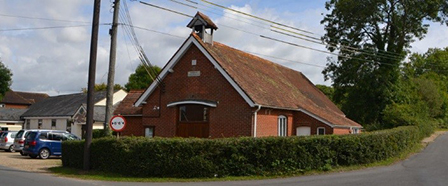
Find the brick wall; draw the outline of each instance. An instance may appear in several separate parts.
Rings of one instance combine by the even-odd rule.
[[[294,126],[293,135],[296,135],[296,129],[297,127],[306,126],[311,128],[311,135],[316,135],[317,133],[317,128],[322,127],[326,128],[325,129],[325,133],[328,134],[333,134],[333,128],[325,124],[302,112],[295,112],[294,115]]]
[[[350,134],[350,129],[348,128],[334,128],[333,130],[333,134],[343,135],[344,134]]]
[[[287,135],[290,136],[294,134],[295,134],[295,129],[293,126],[293,111],[282,110],[272,109],[261,109],[257,114],[258,121],[257,122],[257,137],[272,136],[278,136],[278,120],[279,116],[286,116],[288,125],[287,126]]]
[[[146,100],[147,104],[143,106],[143,120],[142,124],[145,126],[154,126],[156,136],[168,137],[172,137],[176,135],[176,129],[178,118],[178,107],[167,107],[168,103],[184,100],[192,99],[213,101],[217,102],[217,108],[209,108],[209,137],[214,138],[240,136],[251,136],[252,126],[252,114],[255,109],[250,107],[231,85],[212,64],[200,51],[195,45],[192,45],[173,68],[173,73],[169,73],[163,80],[163,88],[158,87]],[[200,71],[200,77],[187,77],[188,71]],[[196,65],[192,65],[192,60],[196,60]]]
[[[142,118],[139,116],[124,116],[126,120],[126,127],[121,133],[121,135],[128,136],[132,135],[137,136],[144,136],[144,128],[142,124]]]

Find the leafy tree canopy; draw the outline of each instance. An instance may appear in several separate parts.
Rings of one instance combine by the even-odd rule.
[[[448,48],[443,49],[430,49],[424,54],[412,54],[410,58],[410,62],[403,65],[402,70],[402,75],[397,86],[392,104],[388,105],[384,111],[384,119],[389,126],[387,127],[393,127],[403,125],[410,125],[421,122],[427,123],[430,121],[436,121],[441,128],[448,128],[448,56]]]
[[[141,65],[140,65],[136,68],[135,73],[134,73],[129,76],[129,79],[127,84],[125,85],[126,91],[129,91],[133,89],[144,89],[148,88],[155,78],[157,77],[161,70],[161,68],[157,66],[148,67]]]
[[[429,26],[425,21],[434,21],[443,23],[448,25],[447,17],[448,11],[448,2],[443,0],[429,0],[425,1],[417,0],[331,0],[326,3],[326,9],[331,12],[325,16],[321,23],[325,25],[326,34],[322,38],[327,44],[328,50],[340,53],[337,59],[330,58],[326,68],[323,72],[325,79],[332,79],[335,92],[333,97],[336,102],[341,104],[342,110],[351,118],[363,124],[378,123],[383,123],[383,112],[387,105],[393,102],[393,93],[400,76],[400,65],[405,56],[410,45],[415,39],[422,39],[425,35]]]
[[[107,89],[107,85],[106,83],[102,83],[100,84],[95,84],[94,86],[94,90],[97,91],[106,91]],[[117,84],[114,85],[114,90],[120,90],[124,88],[121,85]],[[87,88],[82,88],[82,92],[87,93]]]
[[[1,60],[0,61],[0,100],[2,100],[6,92],[10,90],[9,89],[12,83],[12,75],[13,75],[9,69],[3,64]]]

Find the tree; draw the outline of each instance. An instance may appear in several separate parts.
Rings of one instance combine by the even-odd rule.
[[[9,91],[9,87],[11,86],[12,82],[12,75],[13,75],[9,69],[3,64],[1,60],[0,61],[0,100],[2,100],[6,92]]]
[[[135,73],[134,73],[129,76],[129,78],[128,82],[125,86],[126,90],[129,91],[133,89],[145,89],[149,87],[149,86],[153,81],[153,79],[157,77],[161,70],[161,68],[157,66],[148,67],[142,66],[144,65],[140,65],[136,68]]]
[[[107,89],[107,85],[106,83],[102,83],[100,84],[95,84],[94,86],[94,90],[97,91],[106,91]],[[115,84],[114,86],[114,90],[118,90],[125,89],[119,84]],[[82,92],[85,93],[87,93],[87,88],[82,88]]]
[[[365,124],[382,123],[384,110],[387,106],[393,102],[393,93],[400,76],[400,65],[405,56],[410,45],[415,39],[422,39],[425,35],[429,26],[423,21],[434,21],[443,23],[448,25],[447,17],[448,11],[448,2],[441,0],[429,0],[425,1],[413,0],[331,0],[326,3],[326,9],[330,11],[321,22],[325,27],[326,33],[322,38],[331,52],[335,51],[339,53],[337,59],[329,58],[327,66],[323,72],[325,79],[331,79],[335,90],[333,98],[337,103],[341,103],[342,110],[351,118],[358,122]]]

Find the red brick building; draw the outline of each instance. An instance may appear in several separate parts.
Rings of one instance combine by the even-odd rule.
[[[157,80],[152,83],[145,91],[131,91],[114,112],[126,117],[128,125],[122,135],[174,137],[174,136],[187,137],[219,138],[223,137],[246,136],[260,137],[265,136],[282,136],[328,134],[341,134],[358,133],[362,126],[355,122],[345,117],[344,113],[320,91],[301,73],[261,58],[230,47],[212,40],[212,35],[217,26],[205,15],[198,13],[188,25],[193,31],[191,35],[183,44],[162,70]]]

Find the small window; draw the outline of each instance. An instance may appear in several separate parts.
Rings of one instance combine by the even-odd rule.
[[[54,129],[52,130],[56,129],[56,119],[52,119],[51,122],[51,129]]]
[[[287,136],[287,120],[286,116],[279,116],[278,119],[278,136]]]
[[[48,139],[51,140],[58,141],[62,141],[63,137],[61,133],[49,133],[48,135]]]
[[[39,136],[39,139],[48,139],[47,134],[46,132],[42,132]]]
[[[26,125],[25,129],[30,129],[30,120],[28,118],[26,121]]]
[[[358,134],[359,133],[359,129],[357,128],[353,128],[352,130],[352,134]]]
[[[208,120],[208,108],[202,105],[184,105],[179,107],[180,112],[180,116],[179,118],[181,122],[207,122]]]
[[[145,130],[145,137],[149,138],[153,138],[154,136],[154,127],[146,127]]]
[[[36,138],[37,132],[31,132],[27,134],[26,137],[27,140],[34,140]]]
[[[42,127],[42,119],[38,119],[38,129],[41,129]]]
[[[71,123],[69,119],[67,119],[66,122],[66,131],[71,132]]]
[[[5,106],[5,104],[0,104],[0,108],[6,107]]]
[[[318,127],[317,130],[317,135],[325,135],[325,128],[323,127]]]

